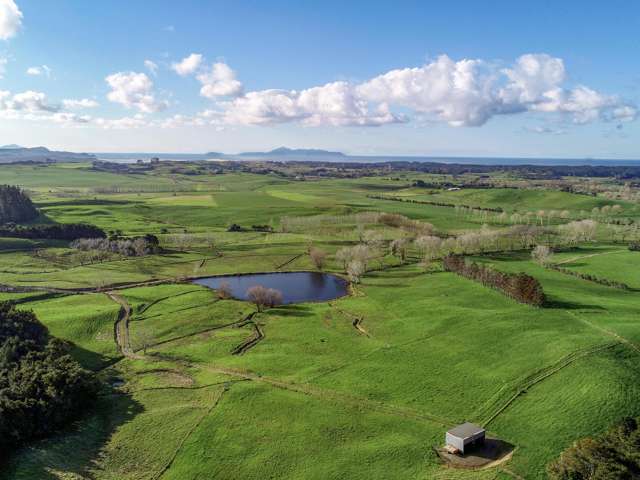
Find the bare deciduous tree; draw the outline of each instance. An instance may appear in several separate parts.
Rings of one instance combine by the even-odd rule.
[[[232,298],[232,292],[231,287],[229,283],[225,281],[221,282],[217,289],[217,294],[218,298],[223,299],[227,299]]]
[[[362,261],[355,259],[356,260],[351,260],[347,266],[347,273],[351,282],[355,283],[359,283],[361,277],[365,271],[365,267]]]
[[[544,266],[550,264],[552,259],[553,254],[551,249],[547,246],[543,245],[538,245],[532,250],[531,255],[533,260],[537,263]]]
[[[266,307],[274,307],[283,303],[283,297],[281,292],[275,289],[265,287],[261,285],[257,285],[249,288],[246,293],[247,299],[256,305],[258,312],[262,311]]]
[[[311,260],[314,265],[318,270],[322,270],[325,264],[326,258],[327,255],[325,251],[315,247],[309,247],[309,256]]]
[[[442,239],[435,236],[426,235],[417,238],[414,243],[417,249],[421,252],[424,263],[434,259],[439,255],[442,245]]]

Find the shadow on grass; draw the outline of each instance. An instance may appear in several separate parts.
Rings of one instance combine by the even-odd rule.
[[[583,304],[555,299],[547,299],[544,305],[544,309],[552,309],[575,310],[589,310],[606,311],[606,309],[599,305]]]
[[[4,452],[0,456],[0,479],[27,478],[31,479],[54,480],[61,478],[59,474],[65,472],[64,478],[93,478],[104,448],[116,430],[144,411],[144,407],[129,395],[114,389],[111,385],[116,384],[119,378],[112,376],[104,385],[96,400],[87,405],[87,411],[83,413],[73,422],[47,438],[35,441],[11,453],[3,460]],[[81,356],[87,358],[89,353],[83,352]]]
[[[70,426],[48,438],[34,443],[15,452],[4,466],[0,466],[0,479],[21,478],[29,478],[45,480],[56,480],[60,478],[57,472],[63,472],[73,478],[94,478],[94,471],[97,469],[102,450],[118,427],[130,421],[137,415],[143,412],[143,406],[128,395],[109,394],[99,397],[91,411],[86,413]]]
[[[314,314],[309,307],[301,305],[284,305],[279,307],[267,310],[262,314],[284,317],[303,317],[314,316]]]

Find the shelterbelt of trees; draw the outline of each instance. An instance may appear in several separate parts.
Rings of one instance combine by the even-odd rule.
[[[63,426],[92,404],[98,389],[98,384],[90,372],[83,369],[68,353],[68,344],[50,336],[47,329],[32,312],[18,310],[9,302],[0,302],[0,451],[7,451],[21,445],[30,440],[46,436]]]

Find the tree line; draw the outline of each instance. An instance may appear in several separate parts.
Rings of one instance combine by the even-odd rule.
[[[11,302],[0,302],[0,450],[6,451],[17,447],[30,440],[45,437],[66,424],[91,405],[98,391],[98,383],[93,374],[83,368],[68,354],[69,345],[50,336],[47,329],[32,312],[17,310]]]
[[[71,241],[81,238],[102,238],[106,237],[105,232],[100,228],[90,224],[81,223],[71,224],[47,224],[24,226],[9,223],[0,227],[0,236],[5,237],[32,239],[66,240]]]
[[[8,185],[0,185],[0,224],[11,222],[25,222],[37,218],[39,214],[31,200],[19,187]]]
[[[456,255],[448,255],[443,260],[443,266],[446,271],[450,271],[495,289],[510,297],[518,302],[536,306],[542,306],[545,301],[545,295],[541,285],[538,280],[524,273],[513,274],[498,271],[486,266],[478,264]]]

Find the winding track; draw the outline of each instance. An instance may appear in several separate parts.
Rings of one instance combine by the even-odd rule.
[[[114,335],[117,346],[122,355],[128,358],[142,358],[136,354],[131,346],[129,332],[129,324],[131,313],[131,308],[127,301],[120,295],[111,291],[105,293],[109,298],[120,305],[120,309],[117,320],[114,325]]]

